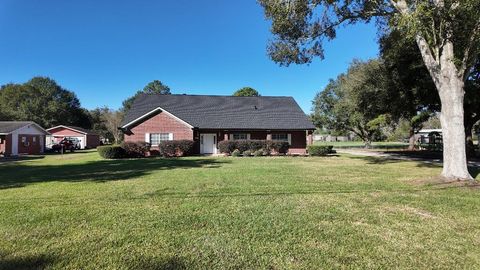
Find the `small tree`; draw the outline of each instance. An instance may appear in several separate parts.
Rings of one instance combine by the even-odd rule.
[[[113,110],[106,107],[104,107],[101,111],[101,118],[103,121],[105,126],[109,133],[113,136],[115,143],[119,143],[123,141],[123,133],[118,129],[121,127],[121,123],[123,119],[123,112],[119,110]]]
[[[260,95],[257,90],[254,89],[250,87],[244,87],[234,92],[233,96],[260,96]]]

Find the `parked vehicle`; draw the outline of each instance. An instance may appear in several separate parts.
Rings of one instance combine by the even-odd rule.
[[[64,139],[67,139],[71,141],[74,145],[75,149],[77,150],[81,149],[81,143],[79,139],[77,138],[71,137],[67,137]]]
[[[75,140],[74,142],[73,140],[66,138],[63,139],[63,140],[56,144],[52,145],[52,151],[57,152],[59,153],[68,151],[73,152],[76,148]]]

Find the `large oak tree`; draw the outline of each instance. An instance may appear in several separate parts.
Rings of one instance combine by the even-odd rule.
[[[480,49],[480,0],[449,1],[443,0],[420,1],[404,0],[363,0],[341,1],[319,0],[259,0],[265,11],[266,17],[272,21],[271,32],[276,36],[267,49],[271,58],[278,63],[286,65],[293,63],[302,64],[311,62],[314,57],[324,58],[322,43],[325,39],[332,40],[336,35],[336,30],[339,26],[380,19],[388,29],[399,29],[415,39],[424,62],[440,96],[441,104],[441,119],[444,143],[444,162],[442,176],[451,179],[472,179],[467,168],[464,121],[464,85],[470,70],[477,60],[477,53]]]

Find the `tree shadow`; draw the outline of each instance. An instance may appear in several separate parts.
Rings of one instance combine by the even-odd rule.
[[[146,159],[99,160],[83,163],[67,164],[45,165],[36,165],[12,163],[8,163],[0,164],[0,189],[22,187],[28,184],[43,182],[61,181],[66,182],[79,182],[83,181],[102,182],[117,180],[126,180],[141,177],[150,173],[153,171],[175,169],[207,168],[219,168],[225,163],[231,163],[227,160],[197,158],[185,159],[173,158],[169,159],[159,158],[148,158]]]
[[[26,269],[24,270],[31,269],[45,269],[50,266],[55,262],[51,257],[43,255],[34,256],[10,257],[5,254],[0,254],[0,269]]]
[[[126,268],[133,269],[157,270],[170,270],[189,269],[186,262],[183,258],[176,256],[173,256],[165,258],[157,258],[145,259],[140,262],[133,262],[128,264]]]
[[[42,159],[46,157],[43,155],[29,155],[27,156],[18,156],[4,157],[0,157],[0,164],[5,163],[23,161],[33,160]]]
[[[382,164],[390,164],[410,162],[417,162],[416,166],[422,168],[442,168],[442,159],[413,159],[415,158],[410,159],[401,157],[400,158],[392,157],[384,157],[362,156],[353,156],[352,159],[363,160],[367,162],[367,164],[373,164],[377,165]],[[480,167],[478,166],[469,164],[468,169],[472,177],[475,178],[480,174]]]

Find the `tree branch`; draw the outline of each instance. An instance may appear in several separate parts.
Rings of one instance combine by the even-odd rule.
[[[440,84],[439,80],[440,74],[440,65],[438,61],[436,61],[432,54],[431,50],[427,42],[424,37],[420,34],[416,34],[416,41],[420,51],[425,64],[434,82],[437,87],[437,89],[440,89]],[[438,50],[438,48],[435,49]]]
[[[480,19],[479,19],[476,24],[475,28],[473,30],[467,45],[464,51],[464,56],[462,60],[461,66],[459,70],[458,76],[463,78],[465,82],[468,77],[468,72],[465,71],[468,69],[470,58],[472,48],[476,45],[477,37],[480,33]]]

